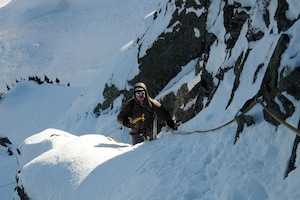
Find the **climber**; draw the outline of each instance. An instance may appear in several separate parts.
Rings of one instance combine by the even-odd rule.
[[[123,126],[129,128],[129,134],[131,139],[132,145],[143,142],[145,140],[151,141],[157,136],[152,133],[157,132],[157,118],[158,118],[166,122],[169,127],[174,130],[177,130],[178,124],[173,121],[170,114],[158,101],[153,99],[149,96],[147,88],[145,84],[141,82],[139,82],[134,85],[134,93],[132,98],[127,101],[127,102],[121,110],[117,118],[118,123]]]

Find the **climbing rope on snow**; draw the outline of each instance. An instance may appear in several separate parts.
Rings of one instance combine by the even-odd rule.
[[[175,132],[175,131],[171,129],[171,132],[175,134],[179,134],[186,135],[194,133],[203,133],[212,132],[222,128],[230,124],[236,120],[234,119],[233,119],[228,122],[218,127],[212,129],[206,130],[202,130],[186,131],[181,131]]]
[[[11,185],[16,184],[16,182],[11,182],[13,183],[3,184],[5,185],[0,185],[0,188],[5,187]]]
[[[226,123],[215,128],[210,129],[206,130],[198,130],[190,131],[184,132],[186,131],[180,131],[176,132],[173,130],[170,131],[175,134],[179,134],[186,135],[194,133],[206,133],[215,131],[227,126],[237,120],[239,116],[246,114],[255,104],[256,106],[256,102],[254,101],[252,101],[246,109],[241,112],[241,113],[236,115],[235,118],[234,118]]]
[[[274,112],[265,106],[261,100],[257,98],[256,97],[254,102],[253,100],[246,109],[241,112],[241,113],[236,115],[235,118],[222,125],[218,127],[207,130],[200,130],[186,131],[188,132],[183,131],[179,131],[175,132],[174,130],[171,130],[172,133],[177,134],[186,135],[194,133],[206,133],[215,131],[227,126],[235,121],[241,116],[245,114],[250,110],[258,103],[261,105],[264,110],[276,120],[291,130],[296,133],[296,135],[300,136],[300,130],[294,127],[276,115],[275,112]]]
[[[122,130],[122,127],[119,127],[110,133],[105,136],[109,136],[116,132],[116,131],[121,130]]]
[[[257,102],[262,106],[265,111],[280,123],[282,124],[291,130],[296,133],[296,135],[300,136],[300,130],[294,127],[288,123],[284,120],[282,119],[278,116],[273,111],[266,107],[260,99],[256,99]]]

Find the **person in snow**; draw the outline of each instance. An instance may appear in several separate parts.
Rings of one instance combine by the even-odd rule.
[[[154,139],[153,132],[157,130],[157,118],[158,118],[166,122],[171,129],[176,130],[178,125],[173,121],[171,115],[158,101],[151,98],[148,93],[147,87],[143,82],[139,82],[134,85],[134,94],[132,98],[127,101],[127,102],[121,110],[117,118],[118,123],[121,125],[129,128],[129,134],[131,139],[132,145],[143,142],[145,140],[150,141]]]

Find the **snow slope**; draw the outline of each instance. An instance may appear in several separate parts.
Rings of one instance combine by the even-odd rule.
[[[299,181],[299,170],[294,170],[285,180],[283,174],[286,167],[286,157],[290,152],[290,148],[282,148],[287,146],[291,146],[294,138],[292,134],[286,134],[284,127],[280,127],[276,138],[270,131],[275,128],[267,125],[262,121],[244,133],[237,145],[233,145],[233,126],[223,131],[217,131],[212,134],[195,134],[188,136],[181,136],[167,133],[157,141],[133,146],[113,141],[101,135],[88,135],[76,136],[53,129],[49,129],[26,139],[19,148],[22,153],[20,164],[22,168],[20,178],[27,194],[33,199],[161,199],[297,199],[300,194],[297,188]]]
[[[133,146],[128,144],[129,140],[126,129],[120,129],[116,122],[116,116],[122,105],[122,96],[115,100],[112,108],[107,109],[97,119],[92,113],[95,103],[103,101],[103,86],[109,81],[122,88],[131,87],[125,83],[127,78],[135,75],[138,71],[135,60],[127,59],[136,56],[137,51],[134,42],[130,42],[118,52],[123,45],[148,30],[144,40],[150,44],[166,25],[167,18],[160,17],[154,24],[149,14],[142,28],[143,18],[157,7],[157,1],[130,0],[125,2],[120,0],[100,1],[89,0],[84,2],[75,0],[61,1],[14,0],[0,9],[1,83],[4,89],[6,82],[13,82],[15,78],[36,74],[42,77],[45,73],[51,78],[59,77],[64,83],[71,81],[71,87],[22,81],[0,100],[0,133],[9,137],[13,144],[15,157],[8,156],[4,147],[0,146],[0,199],[20,199],[13,190],[17,185],[15,181],[15,173],[18,177],[18,187],[23,187],[28,196],[33,200],[46,199],[133,199],[229,199],[233,200],[250,199],[260,200],[271,199],[300,199],[300,193],[298,189],[300,174],[299,167],[291,172],[287,178],[284,177],[295,137],[295,134],[282,125],[276,128],[264,120],[262,107],[257,104],[247,113],[255,119],[255,125],[245,128],[236,144],[233,145],[237,124],[233,123],[220,130],[204,134],[176,135],[163,129],[158,140]],[[219,99],[228,99],[230,94],[228,90],[233,82],[229,72],[224,78],[223,83],[218,89],[210,105],[194,118],[181,126],[178,131],[187,131],[204,130],[217,127],[233,119],[241,106],[258,91],[264,74],[259,74],[256,81],[253,85],[246,74],[254,74],[253,68],[246,67],[245,74],[241,78],[241,84],[236,93],[240,100],[235,99],[225,112],[226,102]],[[177,91],[181,84],[187,83],[191,89],[200,77],[194,77],[193,65],[197,61],[191,61],[163,90],[158,99],[172,91]],[[252,62],[267,61],[271,57],[260,54],[260,49],[266,49],[271,52],[280,35],[275,34],[255,45],[256,50],[250,57]],[[292,45],[282,57],[293,67],[298,62],[297,57],[290,57],[298,52],[299,23],[296,23],[289,33],[294,35]],[[224,52],[220,45],[215,44],[210,52],[220,59],[209,60],[212,71],[216,72],[225,58]],[[296,107],[296,114],[286,120],[296,127],[299,120],[300,104],[294,97],[284,94]],[[212,11],[210,17],[211,31],[222,37],[222,31],[218,32],[217,27],[221,27],[220,19],[216,20],[218,13]],[[233,50],[232,59],[240,53],[247,44],[240,36],[240,45]],[[254,1],[239,1],[247,5],[252,5]],[[291,17],[300,13],[291,9]],[[162,1],[161,8],[166,5],[168,1]],[[17,14],[7,20],[12,12]],[[115,138],[122,142],[117,142],[108,137]],[[299,158],[294,165],[299,166]],[[171,5],[168,11],[175,9]],[[219,1],[213,1],[218,5]]]
[[[134,38],[143,30],[143,17],[157,8],[158,0],[145,1],[135,0],[121,1],[123,0],[103,0],[99,1],[91,0],[82,1],[74,0],[54,0],[50,1],[44,0],[14,0],[0,9],[0,55],[1,53],[0,66],[1,71],[0,78],[1,82],[0,87],[0,92],[6,92],[6,84],[11,85],[15,80],[21,77],[26,79],[30,76],[37,75],[43,77],[45,73],[49,78],[53,80],[57,77],[64,83],[70,83],[75,86],[87,86],[104,68],[108,67],[111,62],[120,48]],[[6,1],[1,0],[2,6]]]

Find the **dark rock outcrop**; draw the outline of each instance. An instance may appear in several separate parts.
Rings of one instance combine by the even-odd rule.
[[[12,144],[8,138],[3,135],[0,135],[0,145],[6,148],[7,150],[8,155],[10,156],[14,155],[13,150],[12,152],[11,146]]]
[[[143,81],[152,89],[148,90],[153,98],[177,75],[186,64],[193,60],[197,60],[195,67],[195,76],[201,74],[199,81],[190,90],[184,83],[178,90],[176,94],[172,93],[166,95],[161,101],[166,104],[169,111],[174,113],[175,118],[184,122],[190,120],[205,107],[209,105],[210,101],[213,97],[214,93],[222,82],[226,73],[233,71],[235,76],[231,91],[231,97],[228,101],[227,106],[228,108],[235,97],[235,92],[239,87],[241,74],[244,70],[244,66],[252,49],[251,44],[260,40],[266,37],[267,30],[270,26],[271,21],[277,21],[279,34],[282,31],[288,30],[298,19],[291,20],[285,15],[290,5],[284,0],[280,0],[273,20],[270,17],[270,1],[257,2],[253,7],[244,7],[239,3],[235,2],[231,4],[226,1],[214,9],[219,10],[218,17],[223,17],[225,32],[223,38],[208,29],[207,24],[209,11],[212,2],[204,1],[178,1],[170,0],[167,5],[171,5],[176,6],[172,12],[172,17],[165,31],[161,33],[150,47],[146,51],[145,55],[137,55],[139,67],[139,73],[132,79],[127,82],[132,85],[138,81]],[[258,96],[262,96],[266,102],[268,107],[273,109],[281,118],[285,119],[293,114],[294,110],[293,104],[286,98],[281,93],[285,91],[299,100],[299,69],[297,68],[287,76],[285,77],[277,72],[284,63],[281,63],[281,57],[289,45],[290,40],[290,36],[286,34],[282,34],[274,51],[271,59],[267,66],[267,70],[262,84]],[[248,30],[245,36],[249,44],[248,49],[242,51],[233,65],[225,66],[219,66],[218,74],[213,74],[211,70],[207,66],[207,62],[210,57],[211,49],[212,45],[218,45],[223,39],[226,46],[228,57],[232,55],[232,49],[236,46],[243,27],[247,27]],[[118,91],[114,85],[110,86],[106,85],[104,92],[105,99],[104,103],[98,104],[94,111],[98,116],[101,111],[110,107],[115,99],[122,93],[125,97],[124,101],[129,98],[128,93],[133,94],[128,91]],[[159,8],[153,16],[154,21],[161,15],[171,14],[169,9]],[[255,84],[258,75],[266,65],[266,63],[262,63],[257,66],[253,66],[256,70],[253,80]],[[259,27],[253,19],[257,19],[255,15],[259,15],[266,29]],[[278,126],[278,122],[266,113],[265,114],[266,121]],[[137,39],[137,45],[140,50],[144,38],[146,34]],[[284,113],[280,110],[280,106],[275,102],[279,100],[285,109]],[[194,104],[186,106],[193,99]],[[194,33],[196,29],[200,32],[198,34]],[[274,28],[269,31],[274,32]],[[289,68],[288,66],[283,69]]]

